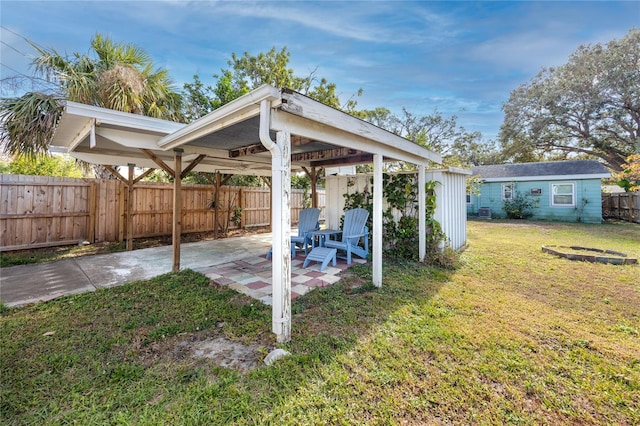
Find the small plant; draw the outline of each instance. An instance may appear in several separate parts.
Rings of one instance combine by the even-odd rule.
[[[504,200],[503,209],[509,219],[526,219],[531,218],[534,214],[534,210],[538,205],[539,201],[526,194],[516,191],[514,197],[509,200]]]
[[[581,203],[581,205],[575,207],[576,213],[576,219],[578,223],[582,222],[582,218],[584,211],[585,208],[588,203],[588,199],[586,198],[582,198]]]
[[[238,227],[241,225],[243,212],[241,207],[237,206],[233,209],[233,215],[232,213],[231,221]]]

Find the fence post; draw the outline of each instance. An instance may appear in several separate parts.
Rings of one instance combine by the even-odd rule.
[[[126,207],[126,225],[127,230],[126,243],[126,250],[128,251],[133,250],[133,209],[134,171],[135,164],[129,163],[128,166],[128,180],[127,185],[128,189],[127,194],[128,195]]]
[[[91,244],[95,243],[95,237],[96,215],[97,191],[96,188],[97,186],[94,180],[90,183],[89,196],[89,225],[88,240]]]
[[[240,217],[240,221],[238,225],[240,230],[244,228],[245,220],[245,211],[244,194],[245,196],[242,186],[239,190],[238,197],[239,197],[238,204],[241,213]]]
[[[127,193],[125,190],[125,185],[120,182],[118,186],[119,188],[119,212],[118,241],[120,242],[124,241],[125,231],[124,232],[125,226],[125,208],[127,201]]]
[[[219,221],[219,210],[220,200],[221,180],[221,176],[219,171],[217,171],[215,177],[215,183],[214,188],[215,186],[214,203],[214,239],[218,239]]]

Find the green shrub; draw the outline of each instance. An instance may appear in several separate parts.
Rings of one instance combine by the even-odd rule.
[[[503,209],[509,219],[527,219],[533,216],[534,210],[538,204],[538,200],[531,197],[518,191],[511,200],[504,200]]]

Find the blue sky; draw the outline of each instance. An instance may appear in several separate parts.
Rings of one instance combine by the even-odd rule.
[[[157,66],[167,68],[178,89],[198,72],[205,83],[214,84],[213,75],[226,67],[232,53],[258,53],[287,46],[291,54],[291,66],[298,75],[306,75],[317,68],[317,75],[336,83],[343,103],[361,87],[365,93],[357,100],[360,108],[385,107],[398,114],[403,107],[415,114],[430,114],[436,109],[446,116],[458,115],[458,123],[470,131],[481,131],[485,139],[496,138],[503,118],[501,107],[513,89],[530,80],[541,68],[563,64],[580,44],[604,42],[624,36],[631,28],[640,27],[640,1],[560,2],[365,1],[238,1],[230,2],[208,1],[3,1],[0,5],[1,36],[0,51],[1,65],[0,74],[3,79],[20,73],[31,75],[30,60],[33,50],[23,38],[62,53],[88,52],[90,39],[98,32],[118,42],[134,43],[148,52]],[[13,96],[9,86],[3,83],[1,96]]]

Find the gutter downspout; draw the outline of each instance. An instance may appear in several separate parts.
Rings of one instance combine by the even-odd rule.
[[[271,138],[269,133],[271,104],[270,100],[262,100],[260,104],[260,117],[259,138],[264,147],[268,149],[272,156],[272,198],[271,202],[272,208],[272,330],[277,336],[278,342],[286,342],[290,340],[291,328],[291,266],[290,237],[291,233],[290,210],[290,134],[286,131],[278,131],[276,143]]]

